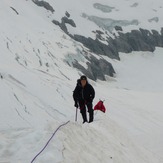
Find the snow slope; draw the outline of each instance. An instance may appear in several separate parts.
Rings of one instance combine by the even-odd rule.
[[[163,143],[162,139],[163,133],[163,113],[162,108],[163,88],[162,84],[163,78],[162,71],[163,49],[159,48],[153,53],[143,52],[127,54],[120,54],[121,61],[113,60],[105,57],[105,59],[111,62],[115,68],[117,74],[115,78],[108,77],[106,82],[98,81],[96,82],[89,80],[96,90],[96,95],[94,105],[100,99],[105,99],[106,113],[95,112],[95,121],[90,124],[86,124],[82,125],[82,120],[78,109],[78,121],[74,123],[75,115],[75,109],[73,106],[72,92],[81,73],[69,65],[77,58],[84,65],[87,60],[77,52],[85,47],[74,41],[61,31],[59,27],[51,23],[52,19],[60,20],[64,15],[66,10],[70,13],[72,18],[78,26],[75,29],[69,26],[69,31],[75,34],[80,34],[93,37],[92,30],[96,30],[99,28],[97,24],[80,16],[84,13],[90,16],[109,18],[117,20],[130,20],[138,19],[140,25],[128,25],[123,27],[125,31],[135,28],[143,27],[154,28],[159,30],[162,26],[162,1],[155,1],[150,0],[146,1],[127,1],[121,0],[115,1],[100,1],[100,4],[106,5],[113,7],[112,12],[106,13],[92,6],[98,1],[92,0],[88,1],[84,0],[58,1],[46,0],[54,7],[55,11],[53,14],[45,9],[37,6],[31,0],[1,0],[0,13],[1,22],[0,31],[0,46],[1,50],[0,57],[0,108],[1,112],[0,117],[0,162],[7,163],[30,163],[34,157],[41,150],[58,126],[70,120],[68,124],[60,129],[44,151],[38,156],[34,162],[39,163],[79,163],[90,163],[94,162],[101,163],[159,163],[163,162],[162,151],[163,153]],[[154,17],[158,17],[159,21],[148,22]],[[13,8],[19,13],[17,14],[13,9]]]
[[[154,1],[152,0],[143,0],[145,1],[137,0],[118,0],[114,1],[110,0],[103,0],[99,1],[95,0],[88,0],[90,1],[84,0],[77,0],[79,1],[74,0],[70,0],[65,2],[65,0],[55,1],[48,0],[48,2],[54,6],[56,10],[54,15],[50,18],[53,18],[59,20],[64,16],[65,11],[67,11],[71,14],[70,18],[73,19],[76,24],[77,28],[72,28],[74,27],[68,26],[68,28],[69,32],[73,34],[78,34],[94,38],[94,33],[93,35],[92,31],[105,29],[106,31],[105,25],[110,26],[111,32],[115,32],[116,31],[112,31],[112,26],[121,25],[123,29],[124,33],[134,29],[144,28],[149,30],[154,29],[159,31],[162,26],[163,17],[162,15],[163,1],[159,0]],[[135,21],[139,23],[128,23],[127,21],[131,22]],[[94,17],[91,20],[90,22],[89,17]],[[104,9],[109,11],[104,13]],[[84,14],[88,15],[85,17],[82,15]],[[118,21],[122,21],[119,25]],[[85,28],[85,24],[87,24],[87,28]]]

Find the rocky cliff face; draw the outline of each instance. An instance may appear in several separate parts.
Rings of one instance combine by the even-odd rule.
[[[83,44],[89,51],[94,53],[98,55],[104,55],[110,58],[120,60],[119,52],[129,53],[133,51],[149,51],[153,52],[157,46],[159,47],[163,47],[163,27],[160,31],[152,30],[150,31],[146,29],[139,28],[139,30],[130,30],[132,31],[127,33],[123,32],[123,27],[130,25],[137,25],[140,23],[136,18],[130,21],[126,20],[115,20],[108,18],[102,18],[95,16],[90,16],[84,13],[81,16],[91,21],[101,28],[101,30],[91,31],[95,34],[95,38],[87,37],[82,35],[76,34],[71,34],[68,30],[67,25],[74,27],[72,28],[77,28],[75,21],[71,19],[71,15],[66,11],[64,16],[58,21],[53,19],[52,22],[53,24],[58,26],[68,35],[74,40]],[[88,58],[86,54],[85,56],[89,62],[87,64],[87,69],[82,66],[77,60],[73,64],[73,66],[81,71],[85,74],[90,78],[94,80],[98,79],[105,80],[105,75],[114,76],[115,71],[113,67],[110,63],[103,59],[98,59],[92,56]],[[99,3],[95,3],[93,6],[94,8],[103,12],[108,13],[112,12],[116,8],[105,5]],[[32,0],[37,5],[43,7],[53,13],[55,11],[52,6],[48,3],[44,1]],[[148,21],[158,21],[158,17],[154,17]],[[137,7],[139,4],[134,4],[130,7]],[[111,33],[111,36],[107,33]]]
[[[118,32],[119,36],[114,39],[110,39],[107,41],[113,45],[111,46],[115,46],[118,51],[119,52],[123,52],[128,53],[132,51],[149,51],[153,52],[155,49],[155,47],[163,47],[163,27],[160,32],[161,33],[157,32],[159,31],[153,30],[151,32],[148,30],[139,28],[141,29],[137,30],[133,30],[129,33],[126,33]]]
[[[121,26],[116,26],[114,27],[118,34],[119,35],[114,35],[115,37],[113,38],[108,36],[105,40],[102,35],[105,34],[101,31],[95,31],[96,35],[96,39],[93,39],[89,37],[87,39],[85,36],[79,35],[71,35],[68,31],[65,24],[69,24],[76,28],[75,22],[71,19],[64,17],[63,16],[61,23],[57,21],[53,20],[53,23],[60,26],[63,31],[76,41],[81,42],[84,46],[88,48],[93,52],[97,54],[105,55],[113,59],[120,59],[118,53],[119,52],[123,52],[128,53],[134,51],[149,51],[153,52],[155,49],[155,47],[163,47],[163,27],[159,32],[155,30],[150,31],[145,29],[140,28],[139,30],[131,30],[131,32],[123,33],[123,30]],[[108,43],[106,44],[101,41],[105,41]]]
[[[118,36],[115,36],[115,38],[108,37],[105,41],[107,41],[108,44],[107,45],[99,41],[104,41],[101,39],[103,35],[98,33],[96,39],[94,40],[91,38],[87,38],[83,36],[78,35],[70,36],[75,40],[81,42],[82,44],[88,48],[93,52],[97,54],[105,55],[113,59],[120,59],[119,56],[118,52],[131,53],[129,52],[136,51],[149,51],[153,52],[155,49],[155,47],[163,47],[163,27],[160,32],[161,33],[157,32],[159,31],[153,30],[151,32],[148,30],[139,28],[141,29],[137,30],[133,30],[129,33],[123,33],[122,31],[118,31]]]
[[[61,20],[61,24],[57,21],[53,20],[54,25],[59,25],[61,29],[73,39],[81,43],[86,47],[92,52],[99,55],[104,55],[110,57],[110,58],[120,60],[119,56],[119,52],[129,53],[133,51],[149,51],[153,52],[155,49],[155,47],[163,47],[163,27],[160,32],[159,32],[155,30],[150,31],[145,29],[140,28],[139,30],[131,30],[131,32],[123,33],[123,30],[121,26],[116,26],[114,27],[118,34],[114,35],[114,38],[110,37],[104,38],[103,36],[104,32],[98,30],[94,32],[96,35],[96,39],[94,39],[80,35],[71,35],[67,29],[66,24],[68,24],[74,27],[76,27],[76,25],[74,21],[65,16]],[[88,68],[87,70],[76,61],[73,65],[75,67],[82,71],[85,74],[90,78],[94,80],[98,79],[103,80],[105,80],[105,75],[114,76],[115,71],[113,67],[110,63],[105,60],[102,59],[98,60],[94,57],[90,57],[92,58],[89,58],[90,62],[89,65],[87,62]],[[104,41],[108,43],[107,44],[102,42]]]

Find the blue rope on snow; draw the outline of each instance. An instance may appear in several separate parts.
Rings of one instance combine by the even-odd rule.
[[[41,154],[48,145],[51,140],[59,129],[63,126],[68,124],[70,121],[66,121],[68,122],[62,124],[59,126],[58,127],[54,132],[48,141],[40,152],[32,159],[31,163],[33,163],[36,158]]]

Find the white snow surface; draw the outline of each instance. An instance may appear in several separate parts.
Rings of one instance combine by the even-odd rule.
[[[54,8],[56,12],[52,13],[41,7],[36,6],[31,0],[1,0],[0,11],[1,24],[0,29],[0,109],[0,163],[31,163],[32,159],[41,151],[58,126],[66,122],[70,121],[68,124],[60,128],[48,145],[46,149],[33,161],[36,163],[163,163],[163,157],[162,155],[163,151],[163,88],[163,48],[157,48],[153,53],[149,52],[133,52],[129,54],[120,53],[120,61],[114,60],[101,56],[113,64],[117,75],[113,78],[107,76],[107,81],[89,81],[94,87],[96,92],[96,96],[93,103],[96,104],[100,99],[105,100],[106,113],[95,111],[94,122],[82,124],[82,119],[78,109],[78,119],[75,123],[75,111],[72,93],[76,84],[76,80],[80,77],[81,73],[69,65],[77,59],[85,65],[86,59],[77,51],[85,48],[79,43],[75,42],[69,37],[61,31],[59,27],[51,23],[52,19],[60,20],[64,15],[67,10],[70,14],[72,19],[76,22],[77,28],[68,27],[73,33],[93,37],[92,31],[99,28],[97,25],[82,17],[82,12],[88,15],[119,20],[129,20],[138,19],[140,23],[138,26],[125,26],[124,30],[129,31],[130,29],[142,27],[149,29],[154,29],[159,30],[162,26],[163,16],[163,1],[159,0],[133,0],[128,1],[122,0],[102,0],[99,2],[96,0],[71,0],[67,1],[47,0]],[[115,8],[109,13],[105,13],[92,7],[94,3],[98,3]],[[150,22],[147,20],[158,16],[159,22]],[[12,8],[14,8],[19,14],[16,13]],[[136,7],[132,7],[134,3]]]

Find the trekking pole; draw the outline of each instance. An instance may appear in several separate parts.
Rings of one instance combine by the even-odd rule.
[[[75,121],[77,121],[77,112],[78,108],[76,106],[76,112]]]

